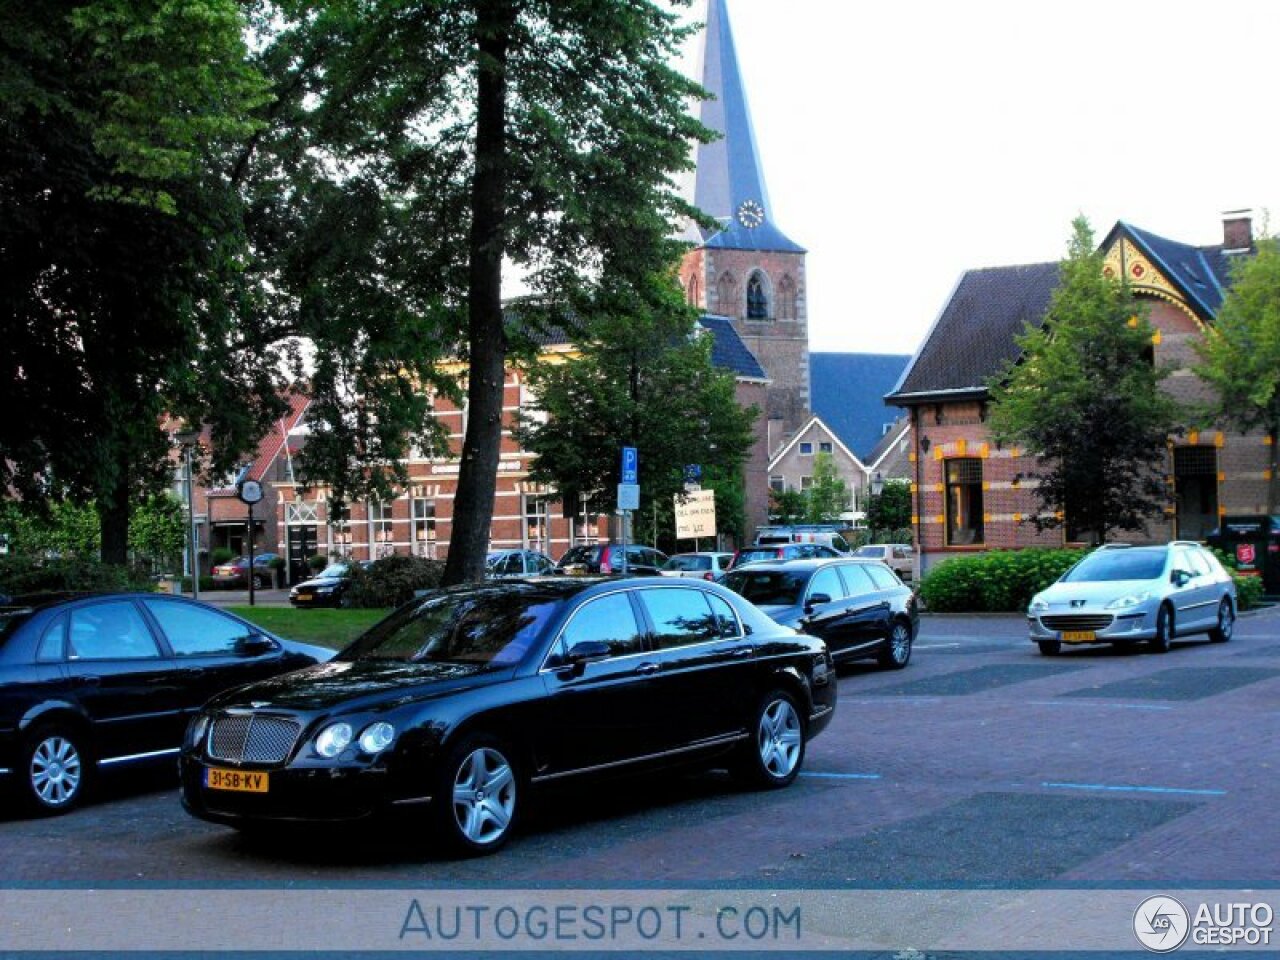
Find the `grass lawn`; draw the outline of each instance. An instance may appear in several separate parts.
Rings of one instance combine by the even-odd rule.
[[[282,637],[337,649],[343,647],[371,625],[384,617],[390,611],[385,609],[304,609],[250,606],[245,605],[227,608],[233,613]]]

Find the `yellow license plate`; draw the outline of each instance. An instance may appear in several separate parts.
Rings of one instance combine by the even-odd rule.
[[[309,602],[313,599],[312,595],[308,594],[300,594],[295,597],[296,602]]]
[[[228,770],[216,768],[206,768],[205,784],[209,789],[259,793],[268,792],[269,776],[264,772],[251,772]]]
[[[1063,642],[1072,643],[1093,642],[1096,638],[1096,634],[1092,631],[1064,631],[1061,638]]]

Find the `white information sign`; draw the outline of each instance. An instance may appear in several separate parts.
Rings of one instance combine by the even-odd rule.
[[[640,488],[638,484],[630,484],[625,483],[617,485],[617,510],[622,511],[633,511],[639,509]]]
[[[694,539],[704,537],[714,537],[716,533],[716,523],[714,491],[709,489],[689,492],[683,497],[675,497],[675,518],[677,539]]]

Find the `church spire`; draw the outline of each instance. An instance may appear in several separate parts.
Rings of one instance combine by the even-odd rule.
[[[714,97],[701,103],[700,121],[722,136],[714,142],[698,146],[693,202],[706,213],[719,220],[720,230],[702,233],[703,245],[711,248],[803,252],[803,248],[786,237],[774,223],[728,17],[725,0],[708,0],[706,25],[703,37],[701,83]]]

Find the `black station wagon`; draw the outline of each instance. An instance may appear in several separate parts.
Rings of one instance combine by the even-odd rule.
[[[684,762],[729,767],[747,782],[764,787],[785,787],[799,774],[807,740],[827,726],[836,704],[836,679],[823,641],[779,626],[737,595],[705,581],[547,577],[444,589],[399,609],[325,664],[217,697],[191,724],[181,759],[184,804],[192,814],[243,828],[276,821],[357,819],[393,809],[420,812],[437,838],[465,853],[490,852],[507,841],[530,786],[590,775],[636,771]]]

